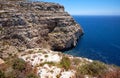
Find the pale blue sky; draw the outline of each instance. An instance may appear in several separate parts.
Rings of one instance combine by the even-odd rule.
[[[41,0],[43,1],[50,2],[54,2],[64,5],[66,11],[73,15],[120,15],[120,0]]]

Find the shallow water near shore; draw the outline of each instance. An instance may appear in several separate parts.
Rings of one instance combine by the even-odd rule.
[[[84,31],[84,35],[80,38],[76,47],[71,50],[67,51],[65,51],[65,53],[70,54],[76,56],[85,57],[90,59],[102,61],[109,64],[114,64],[120,66],[120,16],[76,16],[78,15],[72,17],[77,21],[75,22],[79,23],[81,25]]]

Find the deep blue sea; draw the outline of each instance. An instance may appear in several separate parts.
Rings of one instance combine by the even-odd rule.
[[[84,31],[84,35],[80,38],[76,47],[71,50],[65,52],[65,53],[70,54],[76,56],[85,57],[90,59],[97,60],[110,64],[111,64],[119,65],[120,67],[120,16],[73,16],[73,17],[76,21],[76,22],[80,24]]]

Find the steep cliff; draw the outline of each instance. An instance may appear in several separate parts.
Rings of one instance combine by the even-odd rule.
[[[27,3],[29,2],[22,2],[22,0],[0,0],[0,78],[120,78],[120,69],[117,67],[110,66],[100,62],[87,59],[88,58],[75,57],[56,51],[52,51],[55,50],[65,50],[70,48],[76,45],[77,41],[77,40],[83,33],[82,29],[81,28],[68,13],[64,11],[64,7],[61,5],[53,3],[41,2]]]
[[[0,41],[5,41],[11,45],[14,46],[18,47],[33,48],[41,47],[42,48],[50,48],[53,50],[64,50],[72,47],[76,45],[77,41],[77,40],[82,34],[83,33],[81,28],[68,13],[64,11],[64,7],[61,5],[53,3],[41,2],[36,2],[32,3],[19,1],[16,2],[12,1],[6,2],[8,1],[1,1],[0,4]]]

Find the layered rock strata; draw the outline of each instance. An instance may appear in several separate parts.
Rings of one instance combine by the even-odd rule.
[[[8,43],[13,46],[19,47],[30,48],[35,48],[39,47],[44,48],[49,48],[53,50],[64,50],[75,46],[77,42],[78,39],[82,34],[83,33],[81,28],[68,13],[64,11],[64,7],[61,5],[53,3],[41,2],[32,2],[34,3],[18,1],[16,2],[12,1],[6,2],[8,1],[1,1],[0,4],[0,41],[4,41]]]

